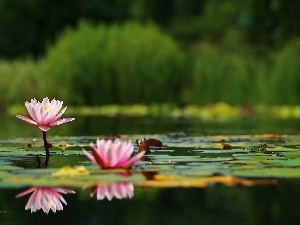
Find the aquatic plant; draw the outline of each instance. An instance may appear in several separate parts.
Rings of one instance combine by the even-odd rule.
[[[60,111],[63,104],[63,101],[56,100],[54,99],[50,102],[48,98],[49,97],[46,97],[40,102],[35,99],[31,99],[31,102],[26,101],[25,104],[26,107],[28,112],[32,119],[29,118],[21,115],[15,115],[17,118],[22,120],[30,124],[39,126],[43,133],[44,146],[46,151],[46,154],[49,155],[49,146],[46,139],[46,133],[50,128],[52,126],[57,126],[75,120],[75,118],[61,118],[62,115],[65,111],[67,107],[66,107],[61,111]]]
[[[22,197],[30,193],[32,193],[25,207],[25,210],[31,209],[31,213],[41,209],[46,213],[48,214],[51,209],[55,214],[56,211],[63,210],[63,206],[62,203],[67,204],[65,200],[61,194],[69,194],[69,193],[73,194],[77,192],[67,189],[63,188],[45,187],[32,187],[16,195],[15,197],[18,198]]]
[[[145,151],[140,152],[134,156],[131,156],[133,152],[134,148],[133,144],[129,141],[127,142],[123,142],[118,139],[113,140],[115,141],[109,140],[107,141],[103,139],[97,139],[96,145],[91,142],[90,146],[92,154],[88,153],[84,148],[83,152],[94,164],[99,165],[102,169],[113,168],[123,168],[127,169],[132,167],[136,163],[138,162],[145,153]]]
[[[60,110],[63,104],[63,101],[56,100],[54,99],[50,102],[48,98],[49,97],[45,97],[42,102],[40,102],[35,99],[31,99],[31,102],[25,101],[25,105],[32,119],[26,117],[21,115],[14,115],[18,118],[30,124],[34,125],[38,125],[41,130],[45,132],[49,130],[51,126],[57,126],[75,120],[75,118],[65,118],[61,119],[62,114],[64,113],[67,107],[65,107],[61,112]]]
[[[95,194],[96,195],[97,200],[102,200],[106,198],[110,201],[115,197],[115,198],[119,199],[128,198],[132,198],[134,194],[134,187],[132,183],[128,182],[121,182],[119,183],[107,184],[103,184],[92,187],[90,195],[92,198]]]

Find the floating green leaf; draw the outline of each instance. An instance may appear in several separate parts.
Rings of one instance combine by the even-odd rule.
[[[122,135],[122,139],[133,140],[145,137],[159,139],[162,143],[162,148],[152,149],[150,153],[143,157],[142,161],[130,171],[121,169],[109,170],[103,170],[90,162],[82,152],[83,147],[88,150],[89,143],[95,141],[96,137],[79,136],[75,137],[50,137],[49,142],[53,145],[50,149],[50,158],[46,158],[41,140],[30,141],[20,138],[0,142],[0,187],[45,186],[69,186],[80,187],[96,185],[100,183],[127,182],[132,182],[136,185],[147,186],[164,186],[173,187],[177,186],[186,187],[190,186],[197,187],[203,187],[216,183],[227,185],[239,185],[274,184],[273,178],[300,178],[300,137],[296,135],[252,135],[218,136],[176,137],[165,135],[155,135],[151,136],[139,135]],[[257,178],[270,180],[268,182],[253,182]],[[139,146],[135,145],[135,154]],[[223,148],[225,142],[228,149]]]

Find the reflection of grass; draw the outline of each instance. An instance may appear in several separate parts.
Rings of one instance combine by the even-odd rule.
[[[222,102],[203,106],[197,105],[188,105],[181,109],[171,104],[160,104],[144,105],[140,104],[132,105],[114,105],[94,106],[68,107],[68,108],[65,114],[76,116],[88,116],[92,115],[113,116],[121,115],[124,116],[143,116],[166,117],[176,118],[182,116],[193,118],[198,118],[209,121],[228,121],[240,118],[244,118],[256,116],[259,117],[270,117],[280,119],[287,119],[300,118],[300,106],[249,106],[234,106]],[[16,114],[26,114],[26,108],[22,105],[16,105],[9,108],[8,112],[13,115]]]

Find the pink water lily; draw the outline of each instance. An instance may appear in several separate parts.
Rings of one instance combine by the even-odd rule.
[[[49,97],[46,97],[40,102],[35,99],[31,99],[31,102],[26,101],[25,103],[26,109],[27,107],[28,112],[32,119],[26,117],[21,115],[14,115],[18,118],[30,124],[37,125],[38,125],[40,129],[44,132],[45,132],[49,130],[51,126],[55,126],[59,125],[75,120],[75,118],[61,118],[62,115],[65,111],[67,107],[66,107],[61,111],[60,111],[62,107],[63,103],[63,101],[56,100],[54,99],[50,102],[48,98]]]
[[[105,185],[104,184],[98,185],[92,188],[90,195],[92,198],[95,194],[97,199],[98,200],[102,200],[106,198],[110,201],[115,197],[115,198],[119,199],[128,198],[132,198],[134,195],[134,187],[132,183],[126,182],[122,182],[120,183],[116,183]]]
[[[28,194],[32,193],[25,207],[25,210],[31,209],[31,213],[41,209],[46,213],[48,214],[51,209],[55,214],[56,211],[63,210],[63,206],[62,203],[67,204],[65,200],[61,194],[70,194],[68,193],[74,194],[75,192],[74,191],[63,188],[45,187],[32,187],[16,195],[16,198],[22,197]]]
[[[123,168],[127,169],[132,167],[136,163],[140,160],[145,153],[145,151],[140,152],[137,154],[131,157],[134,149],[133,145],[130,141],[126,142],[121,142],[120,139],[115,139],[114,141],[110,140],[107,141],[103,139],[100,140],[98,138],[95,146],[92,142],[90,146],[92,154],[88,153],[84,148],[83,152],[94,164],[99,165],[102,169],[113,168]]]

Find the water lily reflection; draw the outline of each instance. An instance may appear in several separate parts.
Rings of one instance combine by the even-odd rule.
[[[128,182],[118,182],[120,183],[107,184],[103,184],[92,187],[92,189],[90,195],[92,198],[95,194],[97,199],[98,200],[102,200],[106,198],[110,201],[114,198],[120,199],[127,198],[131,199],[134,195],[134,187],[132,183]]]
[[[63,210],[63,202],[66,206],[68,204],[67,203],[63,197],[62,194],[73,194],[76,192],[71,190],[63,188],[45,187],[32,187],[16,195],[16,198],[19,198],[31,193],[32,193],[25,207],[25,210],[31,209],[31,213],[41,209],[46,213],[48,214],[51,209],[55,214],[56,211]]]

